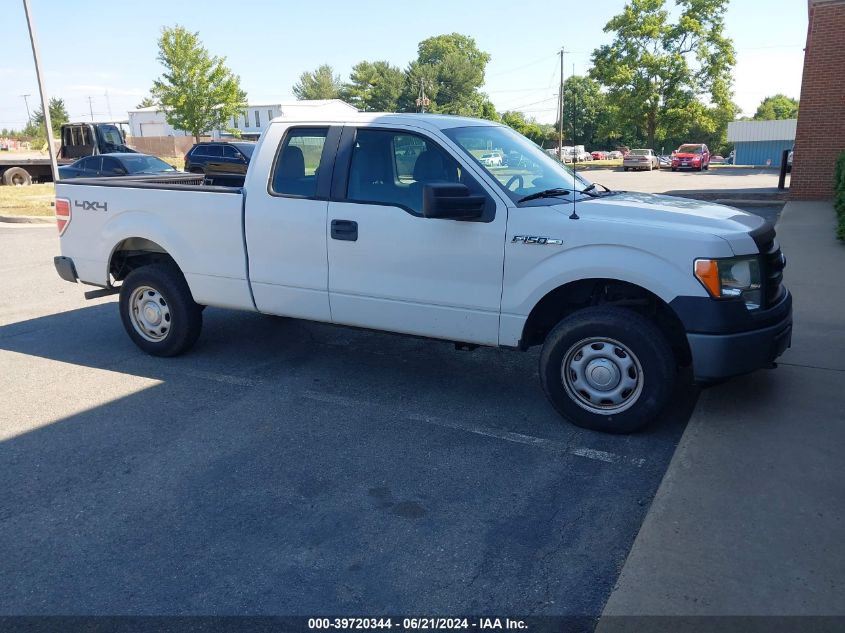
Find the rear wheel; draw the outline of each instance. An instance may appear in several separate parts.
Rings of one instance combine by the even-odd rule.
[[[195,303],[183,275],[174,265],[155,264],[136,269],[128,275],[121,286],[119,305],[121,319],[125,329],[135,344],[144,351],[155,356],[175,356],[184,352],[194,345],[202,330],[202,306]]]
[[[32,184],[32,178],[28,171],[19,167],[11,167],[3,172],[2,177],[3,183],[8,186],[27,186]]]
[[[644,427],[661,412],[670,398],[674,387],[676,363],[671,349],[664,335],[652,321],[629,309],[606,306],[597,306],[583,309],[565,318],[552,330],[544,344],[540,359],[540,376],[543,389],[558,413],[576,425],[593,430],[612,433],[628,433]]]

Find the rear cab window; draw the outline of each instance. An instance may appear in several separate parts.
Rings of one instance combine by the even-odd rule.
[[[270,182],[270,193],[276,195],[310,198],[317,198],[317,177],[329,129],[328,127],[311,127],[307,128],[289,128],[279,148]]]

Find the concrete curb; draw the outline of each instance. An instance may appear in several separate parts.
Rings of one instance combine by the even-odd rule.
[[[0,215],[0,222],[6,223],[27,224],[51,224],[56,220],[52,217],[48,216],[31,216],[19,215],[12,216],[4,215]]]

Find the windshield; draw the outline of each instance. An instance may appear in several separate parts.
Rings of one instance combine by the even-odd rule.
[[[158,158],[151,156],[139,155],[137,156],[125,156],[120,159],[130,174],[156,173],[177,171],[174,167]]]
[[[693,145],[683,145],[676,150],[677,153],[692,153],[699,154],[703,152],[701,146]]]
[[[464,153],[483,169],[497,182],[511,199],[516,202],[529,195],[550,189],[581,190],[591,183],[550,156],[545,151],[525,137],[508,127],[492,125],[484,125],[446,129],[444,133],[462,149]],[[486,164],[480,160],[493,155],[500,156],[502,160],[493,164]]]
[[[255,145],[256,144],[250,143],[235,143],[235,147],[245,155],[247,159],[251,159]]]

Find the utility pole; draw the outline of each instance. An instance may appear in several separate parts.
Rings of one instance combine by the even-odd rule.
[[[87,97],[89,104],[89,111],[91,119],[92,123],[94,119],[92,105],[92,98],[93,97],[89,96]]]
[[[112,122],[114,117],[113,116],[109,97],[107,89],[104,95],[107,103],[107,108],[109,117],[109,121]]]
[[[420,77],[420,87],[418,97],[416,100],[416,104],[420,109],[420,113],[425,113],[425,109],[430,103],[430,99],[426,97],[424,89],[424,79]]]
[[[564,99],[563,90],[564,58],[565,50],[563,46],[559,51],[560,61],[560,77],[558,101],[559,135],[558,156],[561,162],[563,162],[563,127]]]
[[[53,179],[56,183],[59,179],[58,169],[55,151],[53,144],[53,138],[52,123],[49,108],[49,101],[44,86],[42,76],[39,51],[35,29],[29,5],[29,0],[23,0],[24,9],[26,17],[31,43],[37,78],[45,122],[47,139]]]
[[[23,94],[25,95],[19,95],[24,99],[27,112],[27,123],[28,125],[31,121],[31,115],[27,99],[32,95],[28,94]]]

